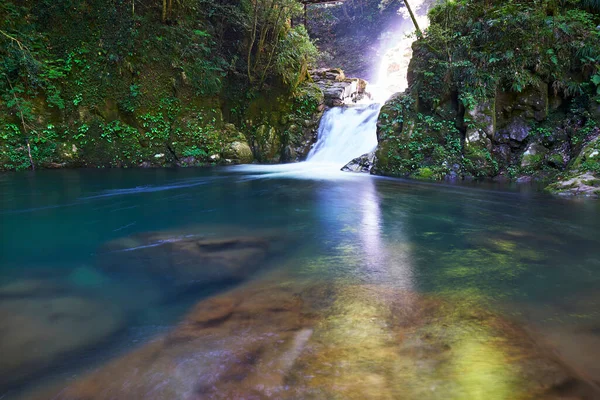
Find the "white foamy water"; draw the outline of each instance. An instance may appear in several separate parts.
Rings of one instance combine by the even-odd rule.
[[[320,123],[318,134],[318,140],[306,159],[308,163],[326,163],[337,164],[340,168],[353,159],[374,150],[377,145],[376,130],[376,123],[380,108],[380,104],[369,104],[349,107],[337,107],[327,110]]]

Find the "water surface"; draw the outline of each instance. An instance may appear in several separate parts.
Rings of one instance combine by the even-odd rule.
[[[29,389],[68,382],[115,357],[170,330],[197,301],[235,287],[240,281],[219,281],[171,296],[169,284],[108,273],[99,266],[99,254],[107,242],[148,232],[190,232],[250,236],[273,232],[291,243],[284,252],[266,258],[258,272],[243,278],[259,282],[262,276],[287,270],[291,279],[342,285],[373,285],[464,302],[502,313],[506,318],[541,331],[568,363],[592,381],[599,381],[600,307],[600,202],[559,199],[531,190],[504,189],[492,186],[431,184],[343,173],[315,164],[288,166],[249,166],[207,169],[87,170],[23,172],[0,175],[0,286],[34,281],[51,282],[62,289],[42,296],[38,300],[29,293],[16,295],[28,305],[59,296],[91,297],[120,315],[121,325],[107,337],[55,358],[51,370],[45,368],[0,388],[0,398],[17,398]],[[0,288],[0,306],[16,299],[14,295],[3,295]],[[8,329],[13,334],[32,325],[25,324]]]

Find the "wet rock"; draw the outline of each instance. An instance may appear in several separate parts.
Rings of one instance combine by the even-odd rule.
[[[236,141],[232,142],[224,152],[224,157],[228,159],[237,160],[237,162],[242,164],[251,163],[253,160],[253,154],[251,149],[249,145],[245,142]]]
[[[122,315],[104,304],[80,297],[70,296],[60,297],[34,297],[22,299],[9,299],[0,301],[0,373],[0,387],[20,382],[50,367],[65,357],[83,349],[90,347],[118,331],[123,325],[124,320]]]
[[[539,165],[543,161],[544,157],[548,152],[548,149],[541,145],[540,144],[532,143],[526,149],[522,156],[521,163],[521,167],[534,166]]]
[[[37,296],[45,296],[57,294],[65,290],[65,287],[54,281],[42,279],[28,279],[24,280],[20,280],[8,283],[0,287],[0,300],[3,298],[13,298]]]
[[[476,398],[480,393],[509,393],[511,398],[593,398],[593,389],[530,334],[514,323],[458,299],[450,301],[384,286],[370,285],[336,285],[292,282],[283,275],[274,279],[262,280],[200,303],[188,315],[183,322],[164,338],[149,344],[107,365],[70,385],[50,398],[67,400],[82,399],[217,399],[266,398],[289,399],[309,398],[318,399]]]
[[[281,145],[281,139],[276,128],[266,124],[263,124],[258,127],[255,132],[255,142],[253,145],[254,150],[262,155],[264,159],[270,162],[279,162],[281,155],[279,153]]]
[[[493,154],[496,156],[505,163],[509,163],[511,159],[511,150],[510,146],[505,144],[500,144],[502,145],[495,146],[493,149]]]
[[[545,189],[550,192],[556,194],[567,196],[600,197],[600,178],[589,172],[580,173],[561,181],[558,181],[550,185]]]
[[[467,127],[465,138],[467,146],[482,146],[489,149],[491,145],[491,138],[494,136],[496,128],[495,109],[495,99],[488,99],[487,101],[479,103],[472,108],[470,108],[465,111],[465,115],[471,122],[469,127]]]
[[[325,104],[328,106],[341,106],[349,102],[358,100],[366,94],[367,82],[361,79],[355,78],[346,78],[341,69],[319,69],[310,71],[311,77],[324,93]]]
[[[157,232],[137,235],[109,242],[99,251],[98,266],[101,270],[111,273],[123,273],[143,276],[172,285],[177,290],[193,286],[222,282],[242,280],[259,270],[264,264],[268,256],[277,250],[282,242],[281,238],[266,236],[206,236],[182,233]]]
[[[369,173],[373,166],[375,157],[375,153],[371,152],[363,155],[354,159],[340,169],[345,172],[360,172]]]
[[[498,92],[496,96],[496,102],[497,106],[496,113],[496,117],[499,126],[505,126],[509,125],[516,119],[542,121],[547,118],[549,105],[548,90],[548,85],[541,81],[539,84],[530,86],[520,92]]]
[[[519,143],[523,142],[529,135],[531,129],[527,123],[527,122],[520,118],[516,118],[507,126],[498,133],[501,134],[506,132],[511,140],[513,140]]]

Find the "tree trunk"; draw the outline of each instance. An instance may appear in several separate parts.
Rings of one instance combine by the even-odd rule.
[[[415,26],[417,38],[420,39],[423,37],[422,32],[419,27],[417,21],[409,4],[407,0],[403,0],[409,13],[409,14],[414,25]]]
[[[163,0],[162,3],[162,13],[161,20],[163,24],[166,23],[167,17],[167,0]]]
[[[251,68],[252,62],[252,51],[256,38],[258,20],[258,16],[259,8],[258,0],[255,0],[253,8],[254,19],[252,29],[249,46],[248,45],[247,66],[247,71],[249,82],[252,83],[253,81],[252,66]]]

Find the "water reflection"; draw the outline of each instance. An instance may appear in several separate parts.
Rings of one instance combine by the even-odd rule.
[[[105,340],[96,346],[71,349],[72,359],[83,360],[65,374],[80,376],[89,365],[104,366],[89,397],[98,400],[97,387],[112,386],[107,398],[118,398],[127,382],[136,382],[138,388],[170,387],[174,393],[193,393],[211,382],[229,398],[242,398],[263,385],[277,398],[513,398],[537,385],[546,389],[572,375],[571,365],[598,379],[596,348],[600,348],[597,286],[600,282],[598,256],[600,208],[593,205],[504,192],[406,182],[331,171],[322,174],[315,166],[251,166],[214,171],[140,172],[77,175],[78,190],[67,189],[64,175],[44,175],[41,183],[59,192],[46,203],[15,179],[1,181],[11,198],[2,202],[2,270],[0,294],[1,333],[45,343],[60,358],[63,347],[103,333]],[[219,257],[254,257],[256,251],[268,247],[259,238],[265,231],[291,244],[270,261],[269,268],[253,263],[261,272],[235,282],[234,290],[220,297],[219,306],[186,316],[191,306],[209,295],[221,294],[232,287],[209,284],[189,291],[183,283],[175,293],[165,277],[174,273],[159,268],[155,252],[144,261],[112,259],[110,274],[100,260],[102,246],[117,242],[128,246],[154,238],[159,241],[192,225],[203,232],[217,232],[228,237],[251,236],[253,247],[211,242],[182,243],[177,256],[168,268],[182,267],[177,278],[200,280],[189,260],[199,256],[197,248],[223,250]],[[123,351],[148,340],[152,334],[138,335],[135,331],[169,332],[168,340],[138,360]],[[518,327],[541,324],[554,350],[540,350],[541,334]],[[138,279],[120,279],[113,270],[137,268]],[[125,369],[104,367],[108,359],[120,356]],[[170,366],[174,364],[185,379],[168,380]],[[198,360],[212,360],[218,372],[201,368]],[[520,320],[518,324],[490,312],[499,310]],[[147,371],[142,383],[125,371]],[[553,359],[555,349],[559,349],[568,367]],[[96,354],[110,354],[104,359],[85,363]],[[29,375],[20,381],[28,386],[37,380]],[[131,336],[111,336],[117,327]],[[56,333],[41,340],[32,333]],[[545,367],[552,372],[547,380],[541,376]],[[21,373],[37,372],[35,368],[26,366]],[[131,393],[127,398],[153,398]],[[58,314],[42,307],[51,303]],[[152,381],[153,371],[164,378]],[[56,209],[32,209],[52,205]]]

